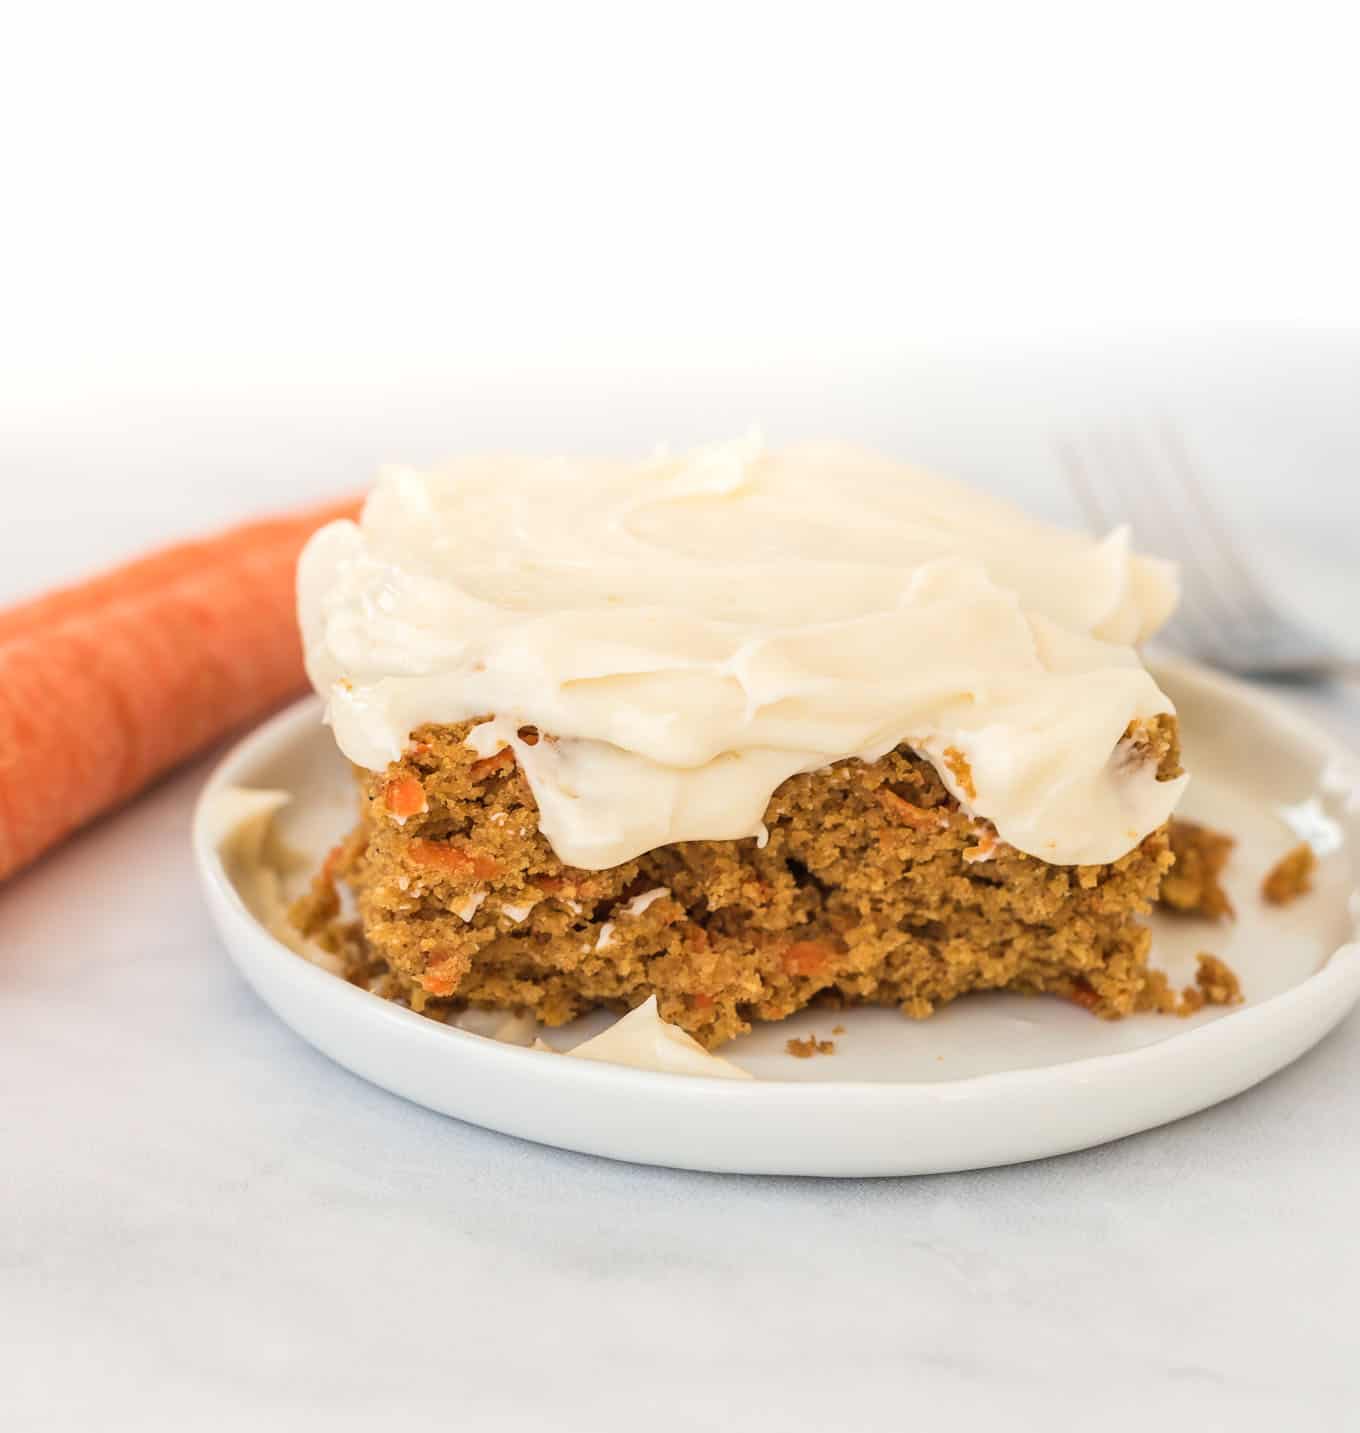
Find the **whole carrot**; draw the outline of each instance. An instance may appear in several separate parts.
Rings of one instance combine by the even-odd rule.
[[[295,615],[294,582],[297,556],[309,535],[327,521],[357,514],[357,500],[245,525],[201,541],[186,542],[86,581],[0,612],[0,881],[89,820],[136,794],[156,777],[302,689],[306,682]]]

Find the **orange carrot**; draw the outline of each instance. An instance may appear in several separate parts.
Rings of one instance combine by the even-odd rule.
[[[514,752],[508,747],[503,747],[493,755],[476,761],[470,766],[470,776],[475,781],[479,781],[491,775],[515,767]]]
[[[294,609],[294,579],[298,553],[310,534],[327,521],[357,514],[358,504],[352,501],[242,526],[212,538],[183,544],[0,613],[0,879],[5,878],[92,818],[135,795],[156,777],[303,689],[305,681]]]
[[[792,944],[783,952],[782,963],[789,974],[810,977],[820,975],[835,953],[824,944],[814,941],[800,941]]]
[[[390,780],[385,787],[385,802],[387,809],[399,818],[406,819],[423,813],[428,809],[424,790],[417,779],[411,777]]]
[[[471,874],[482,879],[491,879],[499,874],[499,865],[494,859],[478,852],[467,852],[450,844],[423,839],[412,842],[408,848],[409,859],[416,865],[454,875]]]
[[[939,829],[942,824],[940,814],[925,808],[921,808],[907,801],[889,788],[883,787],[876,792],[877,799],[892,819],[919,830]]]

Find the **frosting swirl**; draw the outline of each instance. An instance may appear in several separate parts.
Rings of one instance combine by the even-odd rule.
[[[931,759],[954,795],[1015,847],[1053,863],[1104,863],[1125,853],[1170,815],[1184,780],[1164,781],[1118,748],[1129,723],[1174,710],[1132,650],[1173,611],[1177,586],[1168,564],[1132,555],[1126,529],[1099,541],[1044,526],[992,498],[857,449],[823,444],[770,453],[754,438],[643,462],[499,457],[464,459],[430,474],[391,469],[382,475],[358,523],[336,522],[314,535],[299,565],[299,606],[309,671],[345,755],[372,769],[396,758],[415,726],[495,714],[468,738],[481,752],[512,744],[540,807],[540,828],[566,863],[602,869],[673,841],[757,836],[768,797],[786,777],[856,755],[871,760],[904,740]],[[529,723],[557,739],[528,746],[516,734]]]

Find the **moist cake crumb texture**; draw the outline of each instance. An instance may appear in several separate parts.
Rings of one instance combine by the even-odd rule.
[[[876,761],[849,759],[780,784],[765,813],[766,840],[690,841],[664,846],[607,870],[565,866],[540,831],[532,793],[509,748],[481,757],[464,741],[475,721],[419,728],[402,758],[380,773],[361,772],[361,819],[293,910],[300,929],[348,955],[351,979],[438,1018],[466,1006],[521,1011],[556,1027],[597,1006],[626,1011],[656,993],[661,1016],[712,1049],[762,1021],[779,1020],[809,1005],[882,1004],[921,1018],[968,991],[995,989],[1055,993],[1107,1018],[1181,1003],[1146,962],[1151,934],[1135,921],[1164,889],[1175,837],[1159,827],[1123,857],[1104,865],[1053,866],[1006,845],[989,824],[962,811],[931,763],[903,744]],[[1174,718],[1164,715],[1130,730],[1124,743],[1168,781],[1179,776]],[[1227,971],[1218,962],[1197,988],[1211,1001],[1227,989]],[[1202,856],[1195,876],[1201,908],[1219,865]],[[347,883],[357,900],[358,922],[342,920],[337,882]],[[961,787],[970,779],[965,767],[952,773]]]

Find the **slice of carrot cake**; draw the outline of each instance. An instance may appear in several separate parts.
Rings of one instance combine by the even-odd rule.
[[[642,463],[502,458],[467,460],[435,473],[391,472],[380,480],[359,523],[335,523],[312,539],[299,570],[300,610],[310,670],[341,748],[360,771],[361,819],[298,912],[305,925],[334,911],[333,881],[346,881],[358,901],[364,974],[416,1009],[511,1008],[556,1026],[597,1005],[627,1010],[656,995],[661,1015],[711,1046],[817,1001],[894,1005],[918,1017],[969,991],[1000,988],[1061,994],[1105,1016],[1125,1014],[1146,1003],[1148,933],[1139,923],[1172,860],[1165,826],[1182,788],[1174,711],[1133,650],[1174,608],[1175,580],[1166,565],[1131,554],[1123,531],[1099,542],[1039,525],[999,502],[856,449],[822,446],[770,453],[751,440]]]

